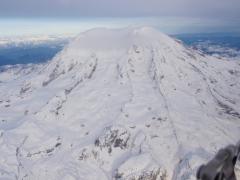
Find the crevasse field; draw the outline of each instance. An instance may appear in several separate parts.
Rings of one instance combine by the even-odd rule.
[[[217,151],[224,146],[238,141],[240,136],[240,62],[210,56],[184,46],[181,42],[166,35],[150,27],[107,29],[95,29],[82,33],[72,41],[48,63],[11,68],[0,73],[0,180],[16,179],[33,180],[43,179],[52,180],[70,180],[74,179],[93,180],[117,179],[130,180],[134,179],[155,180],[182,180],[195,179],[195,174],[198,167],[212,158]]]

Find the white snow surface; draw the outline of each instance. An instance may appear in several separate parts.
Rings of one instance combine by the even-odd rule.
[[[240,61],[229,61],[205,55],[186,47],[178,41],[169,37],[150,27],[131,28],[120,29],[93,29],[81,34],[69,44],[47,64],[30,67],[24,70],[12,69],[0,73],[0,180],[20,179],[29,180],[57,180],[62,179],[71,180],[140,179],[179,180],[195,179],[195,174],[198,167],[212,158],[219,149],[229,144],[238,142],[240,134]]]

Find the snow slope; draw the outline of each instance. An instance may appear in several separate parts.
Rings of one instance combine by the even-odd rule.
[[[228,61],[205,55],[183,46],[180,42],[165,35],[150,27],[111,29],[94,29],[81,34],[67,46],[48,64],[34,67],[26,73],[21,71],[20,75],[12,70],[0,74],[0,179],[46,179],[50,180],[69,179],[97,180],[116,179],[177,180],[195,179],[195,174],[199,165],[209,160],[219,148],[238,141],[240,136],[240,63],[236,61]]]

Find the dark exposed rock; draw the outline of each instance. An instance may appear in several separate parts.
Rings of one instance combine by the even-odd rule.
[[[81,151],[81,153],[78,159],[81,161],[86,160],[89,158],[92,158],[96,160],[96,158],[97,160],[99,155],[97,151],[88,149],[89,148],[83,148]]]
[[[51,149],[47,149],[46,152],[46,153],[50,153],[54,151],[54,148],[49,148]]]
[[[79,157],[80,162],[81,161],[86,159],[88,157],[87,154],[87,149],[84,148],[82,151],[80,156]]]
[[[231,107],[225,104],[220,101],[217,101],[219,106],[224,110],[224,114],[225,113],[232,116],[239,118],[240,118],[240,114]]]
[[[44,81],[42,84],[43,87],[47,86],[47,85],[60,76],[60,75],[65,74],[65,71],[64,70],[60,71],[59,69],[59,65],[57,64],[55,68],[51,74],[49,76],[48,80]]]
[[[95,142],[95,146],[99,146],[100,144],[100,143],[99,139],[96,139]]]
[[[61,144],[62,143],[57,143],[55,146],[56,148],[60,146]]]
[[[102,151],[102,149],[105,149],[109,152],[107,153],[112,153],[113,149],[115,148],[119,148],[123,150],[127,148],[128,147],[128,143],[130,138],[130,134],[125,128],[121,127],[114,127],[113,126],[105,128],[103,134],[95,140],[95,146],[99,147]]]
[[[234,74],[234,71],[232,70],[227,71],[232,75]]]
[[[159,168],[155,169],[149,171],[145,170],[140,173],[141,174],[135,174],[127,176],[123,174],[125,173],[121,173],[117,171],[114,177],[115,180],[124,180],[122,179],[127,180],[165,180],[167,179],[167,175],[166,171],[161,172],[161,169]]]
[[[20,94],[24,94],[25,93],[31,89],[31,84],[29,83],[27,84],[23,87],[22,88],[21,87]]]
[[[149,124],[144,125],[148,128],[152,125]]]
[[[96,70],[97,66],[97,59],[94,61],[96,61],[88,77],[88,79],[91,79],[93,75]]]

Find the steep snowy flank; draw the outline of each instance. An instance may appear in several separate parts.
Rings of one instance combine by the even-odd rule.
[[[10,70],[0,74],[0,179],[46,179],[51,180],[68,179],[100,180],[113,179],[178,180],[195,179],[195,174],[198,166],[211,158],[218,149],[230,143],[236,143],[240,135],[240,62],[236,61],[227,61],[208,56],[183,46],[180,42],[169,37],[152,28],[147,27],[110,30],[106,29],[94,29],[81,34],[67,46],[51,61],[45,65],[35,67],[25,73],[18,74],[19,70]]]

